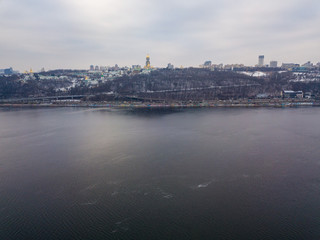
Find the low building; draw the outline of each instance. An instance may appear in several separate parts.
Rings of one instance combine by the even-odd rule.
[[[138,70],[139,72],[141,69],[141,65],[132,65],[132,70],[134,71]]]
[[[218,64],[212,64],[211,69],[216,70],[222,70],[224,66],[223,65],[222,63]]]
[[[205,61],[203,65],[204,68],[210,68],[212,64],[212,62],[210,61]]]
[[[299,64],[291,63],[282,63],[282,68],[289,70],[292,70],[296,68],[298,68],[301,66]]]
[[[301,66],[307,68],[313,68],[314,66],[312,65],[314,64],[309,61],[305,63]]]
[[[282,93],[282,97],[285,98],[303,98],[304,94],[303,96],[303,91],[297,91],[287,90],[283,90]]]
[[[0,75],[8,75],[17,74],[18,72],[13,70],[11,66],[10,68],[2,69],[0,69]]]
[[[278,62],[276,61],[270,61],[270,68],[277,68],[278,66]]]
[[[311,92],[305,92],[304,94],[304,98],[309,99],[311,99],[313,97]]]

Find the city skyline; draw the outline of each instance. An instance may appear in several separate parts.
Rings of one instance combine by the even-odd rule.
[[[150,2],[142,0],[105,1],[95,0],[90,2],[85,0],[79,1],[71,0],[67,2],[44,0],[32,0],[27,2],[20,0],[0,0],[0,30],[2,34],[0,41],[0,68],[11,67],[23,71],[30,68],[37,69],[56,69],[60,68],[85,69],[91,64],[129,66],[136,64],[144,65],[146,53],[150,53],[152,65],[159,67],[166,67],[168,63],[178,66],[198,66],[205,61],[209,60],[217,64],[222,63],[226,64],[241,63],[250,66],[257,65],[257,56],[265,55],[265,64],[275,60],[280,64],[284,62],[292,62],[302,64],[309,61],[316,63],[320,61],[319,55],[320,45],[320,33],[316,29],[320,22],[320,2],[314,0],[300,1],[302,0],[277,2],[273,0],[267,2],[247,0],[240,1],[226,0],[187,2],[179,0]]]

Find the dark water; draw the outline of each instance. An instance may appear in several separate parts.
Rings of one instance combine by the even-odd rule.
[[[166,111],[137,111],[68,108],[64,109],[0,109],[0,240],[23,239],[83,239],[87,240],[116,239],[308,239],[320,239],[320,108],[272,109],[209,109]]]

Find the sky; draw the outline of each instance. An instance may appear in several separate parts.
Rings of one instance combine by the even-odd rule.
[[[158,67],[165,67],[169,63],[179,66],[198,66],[208,59],[217,64],[242,63],[246,65],[255,65],[258,61],[258,55],[265,55],[265,63],[275,60],[279,62],[293,62],[302,64],[308,61],[316,63],[320,61],[320,0],[314,0],[200,0],[57,0],[0,0],[0,68],[12,67],[21,71],[29,69],[40,70],[43,66],[46,70],[62,68],[88,69],[89,65],[110,66],[117,64],[121,66],[130,66],[134,64],[144,65],[146,54],[150,53],[151,65]]]

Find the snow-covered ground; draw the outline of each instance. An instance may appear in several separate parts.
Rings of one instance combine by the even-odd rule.
[[[294,72],[293,74],[295,77],[296,78],[289,81],[294,82],[309,82],[320,81],[320,75],[316,73],[306,73],[298,72]]]
[[[259,71],[254,71],[256,72],[241,72],[239,73],[254,77],[265,77],[266,75],[267,74]]]

